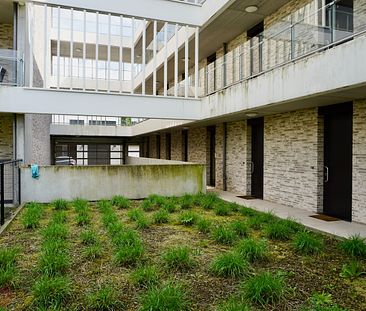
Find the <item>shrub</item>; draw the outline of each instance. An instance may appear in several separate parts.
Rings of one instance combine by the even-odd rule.
[[[272,212],[261,213],[259,212],[254,212],[257,213],[248,220],[248,225],[253,229],[257,230],[261,229],[264,225],[269,224],[270,224],[277,221],[277,219]]]
[[[95,310],[106,311],[115,310],[122,307],[122,303],[119,301],[117,293],[115,289],[111,286],[102,286],[95,291],[88,293],[86,298],[87,302],[87,306],[89,310]]]
[[[250,262],[253,262],[265,260],[268,256],[268,244],[266,240],[246,239],[240,241],[240,243],[236,246],[235,251],[239,254],[244,258]]]
[[[185,246],[179,246],[166,250],[165,252],[162,256],[162,261],[163,259],[164,264],[167,269],[184,271],[189,269],[193,267],[195,263],[193,259],[191,258],[190,253],[191,252],[189,248]]]
[[[182,311],[189,310],[189,303],[183,288],[180,284],[174,284],[171,282],[169,282],[160,287],[155,287],[149,290],[146,294],[142,296],[141,301],[141,311]]]
[[[211,233],[214,240],[219,243],[224,244],[230,245],[234,243],[234,242],[237,238],[237,234],[236,233],[231,227],[221,225],[214,228]]]
[[[180,198],[179,202],[182,209],[190,209],[194,207],[194,199],[192,195],[186,194],[184,196]]]
[[[230,223],[230,226],[238,236],[243,237],[244,237],[248,236],[249,232],[249,228],[246,222],[238,220],[237,220]]]
[[[262,305],[269,304],[273,304],[277,302],[284,296],[285,292],[285,282],[282,274],[278,272],[277,274],[273,274],[269,272],[262,272],[257,275],[250,278],[243,284],[244,297],[253,303],[257,303]]]
[[[292,234],[293,234],[293,230],[290,225],[286,222],[281,220],[279,220],[268,224],[265,229],[265,232],[268,238],[275,240],[279,240],[284,241],[289,240]]]
[[[72,203],[72,204],[74,207],[76,212],[78,213],[86,210],[88,206],[88,201],[84,199],[78,198],[76,198]]]
[[[359,277],[363,275],[366,275],[366,272],[362,267],[361,263],[355,261],[350,262],[352,263],[344,264],[340,273],[340,276],[344,278],[351,278],[351,279]]]
[[[217,309],[214,310],[218,311],[250,311],[250,309],[246,302],[245,302],[240,299],[230,298],[229,300],[219,305]]]
[[[187,226],[191,226],[195,224],[196,223],[198,219],[198,215],[195,212],[191,211],[184,211],[186,212],[181,213],[179,217],[179,220],[180,224]]]
[[[153,266],[145,266],[137,268],[135,271],[132,272],[131,277],[131,281],[136,285],[140,287],[147,288],[149,288],[158,284],[159,280],[159,274],[157,269]]]
[[[39,227],[40,220],[43,214],[43,206],[40,204],[33,202],[27,204],[21,219],[22,225],[27,229],[33,229]]]
[[[68,207],[68,202],[66,200],[62,199],[57,199],[55,200],[51,203],[55,210],[66,210]]]
[[[80,212],[76,217],[76,222],[78,226],[84,226],[90,224],[91,220],[89,213],[85,212]]]
[[[92,245],[98,242],[98,238],[96,233],[95,232],[91,230],[86,230],[88,231],[83,231],[80,236],[81,240],[84,245]]]
[[[154,223],[158,224],[167,223],[169,222],[169,213],[165,210],[162,209],[154,213],[153,218]]]
[[[127,266],[134,265],[138,263],[142,257],[144,252],[143,247],[140,243],[136,243],[133,245],[128,245],[122,246],[118,248],[115,255],[115,259],[116,263],[123,266]]]
[[[234,252],[227,252],[216,257],[213,261],[211,265],[211,271],[216,275],[226,277],[237,277],[242,276],[248,273],[249,265],[247,261],[243,259],[240,255]]]
[[[215,205],[214,206],[214,211],[216,215],[221,216],[226,216],[230,215],[231,211],[231,209],[229,205],[222,201],[218,202],[217,201]]]
[[[306,230],[297,233],[294,238],[293,242],[293,246],[295,250],[301,253],[306,255],[318,253],[322,250],[324,244],[322,239]]]
[[[366,258],[366,239],[362,238],[358,235],[354,235],[349,238],[342,241],[339,244],[340,249],[348,255],[352,256],[353,257]]]
[[[203,218],[199,218],[197,221],[196,225],[198,230],[203,233],[206,233],[210,232],[211,226],[212,226],[212,222],[210,220]]]
[[[123,196],[122,196],[117,195],[112,197],[111,203],[112,205],[117,207],[121,209],[127,209],[131,207],[131,201],[127,198]]]
[[[83,252],[85,257],[89,259],[96,259],[101,257],[102,255],[102,248],[100,244],[99,243],[95,243],[97,244],[89,245],[83,250]]]
[[[33,288],[33,294],[36,305],[40,307],[47,308],[52,308],[56,309],[60,307],[62,303],[63,303],[70,297],[71,293],[71,285],[68,279],[64,277],[51,277],[45,276],[38,280],[37,280]]]

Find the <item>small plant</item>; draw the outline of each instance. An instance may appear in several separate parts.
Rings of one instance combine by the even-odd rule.
[[[181,213],[179,217],[179,223],[186,226],[190,226],[194,225],[197,221],[198,220],[198,216],[195,212],[191,211],[186,211],[182,213]]]
[[[123,196],[117,195],[112,197],[111,203],[112,205],[117,207],[121,209],[127,209],[131,207],[131,201],[127,198]]]
[[[89,213],[85,212],[80,212],[76,217],[76,222],[78,226],[85,226],[89,224],[90,224],[91,220]]]
[[[129,211],[128,210],[127,216],[131,219],[129,220],[136,221],[140,218],[144,217],[144,213],[141,209],[137,208],[135,208],[133,209]]]
[[[195,263],[193,259],[191,258],[190,253],[191,252],[189,248],[185,246],[178,246],[180,247],[175,247],[167,250],[162,256],[162,259],[166,268],[172,270],[177,270],[184,271],[189,269],[193,267]]]
[[[222,201],[218,202],[217,201],[215,205],[214,206],[214,211],[216,215],[221,216],[226,216],[230,215],[232,210],[231,209],[229,205]]]
[[[0,248],[0,269],[5,269],[14,265],[18,254],[18,250],[15,248]]]
[[[241,256],[250,262],[254,262],[261,261],[265,260],[268,256],[268,244],[266,240],[248,239],[244,239],[236,246],[235,251],[241,255],[239,256]]]
[[[136,229],[144,229],[148,228],[150,224],[149,220],[144,216],[146,215],[143,215],[137,219],[136,222]]]
[[[250,208],[244,206],[240,206],[238,209],[238,212],[242,215],[246,217],[254,217],[259,215],[259,212],[256,211]]]
[[[36,281],[36,282],[33,288],[33,295],[35,304],[39,307],[45,308],[56,309],[60,307],[63,303],[67,301],[71,294],[71,285],[68,279],[64,277],[50,277],[46,276]]]
[[[284,296],[285,292],[285,283],[284,278],[282,273],[273,274],[269,272],[262,272],[257,275],[250,278],[243,284],[244,297],[251,302],[256,303],[261,305],[272,304],[276,303]]]
[[[347,309],[344,309],[333,303],[331,294],[323,293],[314,293],[311,297],[308,302],[309,307],[301,309],[301,310],[306,311],[347,311]]]
[[[230,227],[234,230],[239,237],[247,237],[249,233],[249,229],[248,225],[243,221],[237,220],[230,223]]]
[[[181,209],[190,209],[194,207],[194,199],[192,195],[186,194],[184,196],[180,198],[179,202],[180,202]]]
[[[161,206],[161,208],[169,213],[173,213],[177,211],[179,209],[179,205],[174,201],[176,200],[171,199],[167,199]]]
[[[118,265],[125,266],[129,266],[137,264],[141,259],[143,255],[144,251],[143,247],[140,243],[136,243],[133,245],[120,246],[115,254],[115,260]]]
[[[43,230],[43,233],[44,239],[64,240],[66,239],[68,235],[68,231],[67,227],[63,224],[53,223]]]
[[[53,276],[64,273],[69,267],[70,265],[70,258],[67,253],[65,249],[61,248],[63,249],[55,249],[45,250],[41,256],[40,259],[39,267],[42,274],[48,276]]]
[[[214,208],[215,204],[219,200],[217,194],[212,192],[205,195],[206,194],[200,194],[196,195],[195,200],[197,204],[198,205],[204,209],[209,210]]]
[[[229,203],[227,203],[228,206],[232,212],[237,212],[243,207],[237,203],[233,202]]]
[[[74,207],[76,212],[78,213],[86,210],[88,206],[88,201],[80,198],[75,199],[72,203],[72,204]]]
[[[159,208],[166,202],[166,198],[162,197],[163,196],[156,195],[152,194],[154,195],[151,195],[142,202],[141,206],[144,211],[151,211],[155,209]]]
[[[168,282],[160,287],[155,287],[149,290],[148,290],[146,294],[142,296],[141,301],[141,306],[140,311],[182,311],[189,310],[189,302],[187,299],[185,291],[183,289],[182,285],[178,284],[175,284],[171,282]]]
[[[118,298],[117,291],[111,286],[102,286],[95,291],[88,293],[86,298],[87,302],[87,305],[88,309],[92,310],[109,311],[116,310],[116,308],[120,308],[122,307],[122,303],[120,302]]]
[[[55,200],[51,203],[55,210],[66,210],[68,207],[68,202],[66,200],[62,199],[57,199]]]
[[[153,218],[153,220],[155,224],[159,224],[168,223],[169,221],[169,213],[165,210],[162,209],[154,213]]]
[[[344,278],[348,278],[352,279],[357,278],[363,275],[366,275],[366,271],[364,270],[363,269],[361,263],[360,263],[356,261],[353,261],[347,264],[344,264],[340,273],[340,276]]]
[[[56,212],[55,212],[53,216],[52,215],[51,223],[54,224],[62,224],[66,223],[67,219],[67,216],[65,211],[61,210]]]
[[[99,243],[95,243],[97,244],[89,245],[83,250],[83,252],[85,257],[92,260],[103,257],[102,256],[102,248],[100,244]]]
[[[366,258],[366,239],[362,238],[358,235],[354,235],[349,238],[344,240],[339,243],[339,246],[342,251],[348,255],[353,257]]]
[[[198,230],[203,233],[209,233],[211,229],[212,225],[212,222],[210,220],[203,218],[199,218],[197,221],[196,225]]]
[[[135,271],[132,272],[131,277],[131,281],[136,285],[143,288],[150,288],[153,286],[157,285],[159,281],[159,274],[157,269],[153,266],[145,266],[137,268]]]
[[[88,231],[83,231],[80,236],[81,240],[84,245],[92,245],[97,243],[98,242],[98,238],[96,233],[95,232],[91,230],[86,230]]]
[[[234,243],[234,242],[237,238],[237,234],[236,233],[232,228],[228,226],[221,225],[214,228],[211,233],[214,240],[219,243],[224,244],[230,245]]]
[[[13,266],[10,266],[6,268],[0,268],[0,289],[7,286],[14,286],[16,277],[17,275],[15,270]]]
[[[251,217],[248,221],[248,225],[253,229],[257,230],[261,229],[264,225],[273,223],[277,221],[277,219],[272,212],[268,212],[264,213],[255,212],[255,215]]]
[[[265,232],[268,238],[275,240],[285,241],[289,240],[293,233],[293,230],[290,225],[286,222],[282,220],[279,220],[268,224],[265,228]]]
[[[97,208],[100,209],[101,212],[104,213],[111,210],[112,206],[111,202],[109,200],[103,199],[105,200],[101,200],[97,202]]]
[[[218,311],[250,311],[250,308],[246,302],[240,299],[236,298],[230,298],[229,300],[219,305],[217,309],[214,310]]]
[[[294,236],[293,245],[294,249],[299,252],[306,255],[318,253],[322,250],[323,246],[323,241],[320,237],[316,236],[308,231],[304,230],[299,232]]]
[[[23,213],[21,221],[25,229],[33,229],[39,227],[40,220],[43,214],[43,206],[40,204],[33,202],[27,204],[24,213]]]
[[[240,255],[234,252],[229,252],[218,256],[219,257],[215,258],[211,265],[211,271],[216,275],[226,277],[238,277],[247,274],[249,269],[249,265],[247,261],[243,259]]]

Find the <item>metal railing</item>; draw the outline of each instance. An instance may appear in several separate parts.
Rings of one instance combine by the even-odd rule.
[[[181,2],[188,4],[202,6],[205,1],[206,3],[206,0],[167,0],[165,1]]]
[[[74,115],[52,115],[52,124],[61,125],[75,125],[90,126],[94,125],[103,126],[132,126],[147,120],[146,118],[130,118],[120,117],[100,116],[96,116]]]
[[[204,80],[205,84],[204,95],[206,96],[243,81],[252,78],[268,71],[317,52],[347,41],[359,34],[363,34],[366,29],[366,14],[360,10],[355,10],[351,13],[338,4],[339,0],[337,0],[300,17],[295,18],[294,13],[281,20],[255,37],[240,45],[231,51],[205,67],[205,76]]]
[[[21,178],[20,173],[19,165],[23,160],[0,160],[0,225],[4,224],[6,218],[10,217],[10,210],[4,206],[5,204],[16,205],[20,204],[21,199],[20,178]]]
[[[23,57],[21,57],[17,51],[13,50],[4,49],[0,49],[0,85],[13,86],[23,86],[24,82],[24,66]]]

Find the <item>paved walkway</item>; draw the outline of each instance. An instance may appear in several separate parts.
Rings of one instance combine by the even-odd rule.
[[[329,222],[310,217],[316,213],[311,212],[262,200],[255,199],[247,200],[239,198],[233,193],[221,191],[214,189],[208,189],[208,191],[214,191],[219,194],[220,197],[226,201],[233,202],[250,207],[256,210],[264,212],[272,211],[277,216],[284,219],[289,217],[293,218],[305,226],[313,230],[319,231],[336,236],[345,238],[359,233],[361,236],[366,238],[366,225],[358,223],[342,221],[343,220]]]

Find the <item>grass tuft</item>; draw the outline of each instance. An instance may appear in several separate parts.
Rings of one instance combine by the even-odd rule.
[[[164,197],[158,195],[152,194],[154,195],[151,195],[142,202],[141,207],[144,211],[151,211],[161,207],[166,201],[167,199]]]
[[[198,220],[198,216],[195,212],[191,211],[186,211],[182,213],[181,213],[179,217],[179,223],[185,226],[190,226],[194,225],[197,221]]]
[[[216,215],[221,216],[228,216],[231,214],[232,208],[231,210],[230,205],[225,202],[221,201],[218,201],[214,206],[214,211]]]
[[[146,294],[142,296],[141,301],[141,306],[140,311],[182,311],[189,310],[189,302],[186,294],[181,284],[175,284],[171,282],[168,282],[160,287],[155,287],[149,290],[148,290]]]
[[[78,226],[85,226],[91,223],[91,218],[90,214],[86,211],[82,212],[80,212],[76,217],[76,222]]]
[[[162,259],[166,268],[170,270],[172,270],[185,271],[190,269],[195,265],[195,261],[191,258],[191,254],[190,256],[191,251],[188,247],[184,246],[177,246],[179,247],[174,247],[167,250],[166,250],[162,256]]]
[[[209,192],[211,193],[205,194],[200,193],[194,196],[194,200],[195,204],[201,207],[206,210],[210,210],[214,208],[215,204],[219,201],[218,197],[219,196],[215,193]]]
[[[164,203],[161,205],[161,209],[162,209],[168,212],[169,213],[173,213],[177,211],[180,207],[178,203],[177,205],[176,199],[175,201],[172,197],[171,199],[166,199]]]
[[[229,225],[233,230],[239,237],[247,237],[249,234],[249,228],[246,222],[245,221],[237,220],[232,222]]]
[[[131,207],[131,201],[127,198],[123,196],[117,195],[112,197],[111,203],[112,205],[117,207],[121,209],[127,209]]]
[[[268,272],[262,272],[257,275],[250,278],[244,283],[242,289],[243,289],[244,297],[250,301],[250,302],[262,305],[270,304],[274,304],[281,300],[285,293],[285,283],[284,279],[283,274],[279,272],[275,274]]]
[[[224,277],[239,277],[244,275],[248,273],[249,267],[248,262],[241,257],[238,253],[234,252],[227,252],[216,257],[213,261],[211,265],[211,271],[216,275]]]
[[[102,248],[100,244],[101,243],[96,243],[92,245],[88,245],[83,251],[84,256],[89,259],[92,260],[97,259],[102,257]]]
[[[153,266],[144,266],[138,268],[134,271],[131,274],[131,280],[133,284],[142,288],[150,288],[153,286],[157,285],[159,281],[159,274],[157,268]]]
[[[272,239],[273,240],[285,241],[289,240],[294,232],[292,227],[288,222],[288,221],[283,220],[279,220],[268,224],[265,228],[265,232],[268,238]]]
[[[12,286],[14,285],[17,274],[15,268],[16,259],[19,253],[17,249],[13,248],[0,248],[0,288],[7,286]]]
[[[212,238],[219,243],[228,245],[232,245],[237,238],[237,234],[236,233],[230,226],[220,225],[216,227],[211,231]]]
[[[123,303],[119,300],[117,292],[112,286],[102,286],[94,291],[87,294],[86,301],[87,299],[87,306],[88,310],[111,311],[118,309],[123,308]]]
[[[169,213],[165,210],[162,209],[157,211],[153,214],[153,220],[155,224],[159,224],[168,223],[170,219]]]
[[[240,241],[238,245],[236,246],[235,251],[239,254],[244,258],[250,262],[256,262],[266,260],[268,257],[268,242],[265,240],[260,240],[251,238],[249,239],[245,239]]]
[[[230,298],[229,300],[219,305],[218,308],[214,309],[217,311],[250,311],[250,308],[246,302],[240,299],[236,298]]]
[[[340,276],[344,278],[347,278],[354,279],[364,275],[366,275],[366,271],[362,268],[362,264],[361,263],[356,261],[353,261],[347,264],[344,264],[340,273]]]
[[[248,220],[248,224],[252,229],[259,230],[264,226],[275,222],[278,220],[276,216],[271,212],[268,212],[262,213],[254,211],[254,215],[249,217],[251,218]]]
[[[350,256],[355,257],[362,258],[366,258],[366,240],[365,238],[361,238],[360,235],[354,235],[349,238],[344,240],[339,243],[339,248],[345,253]]]
[[[83,231],[80,236],[81,240],[84,245],[92,245],[97,243],[98,242],[98,238],[96,232],[95,232],[91,230],[85,230],[87,231]]]
[[[194,203],[194,199],[192,195],[186,194],[182,197],[181,197],[179,201],[181,209],[189,209],[193,208],[195,204]]]
[[[51,204],[54,208],[56,210],[64,210],[68,209],[68,202],[66,200],[62,199],[58,199],[54,200]]]
[[[84,199],[78,198],[76,198],[76,199],[72,201],[72,204],[75,209],[76,212],[78,213],[86,210],[88,206],[88,201]]]
[[[136,243],[132,245],[128,245],[120,246],[117,250],[115,254],[115,261],[118,265],[125,266],[131,266],[136,264],[140,261],[143,256],[144,250],[142,245],[141,242],[136,242]]]
[[[323,249],[324,243],[322,239],[318,236],[317,236],[306,230],[304,230],[299,232],[294,236],[293,245],[294,249],[300,253],[307,255],[318,253]]]
[[[196,225],[198,230],[203,233],[209,233],[211,229],[212,225],[212,222],[209,220],[202,217],[198,219]]]
[[[39,227],[40,220],[43,214],[44,209],[42,205],[34,202],[32,202],[27,204],[21,219],[22,225],[27,229],[34,229]]]

